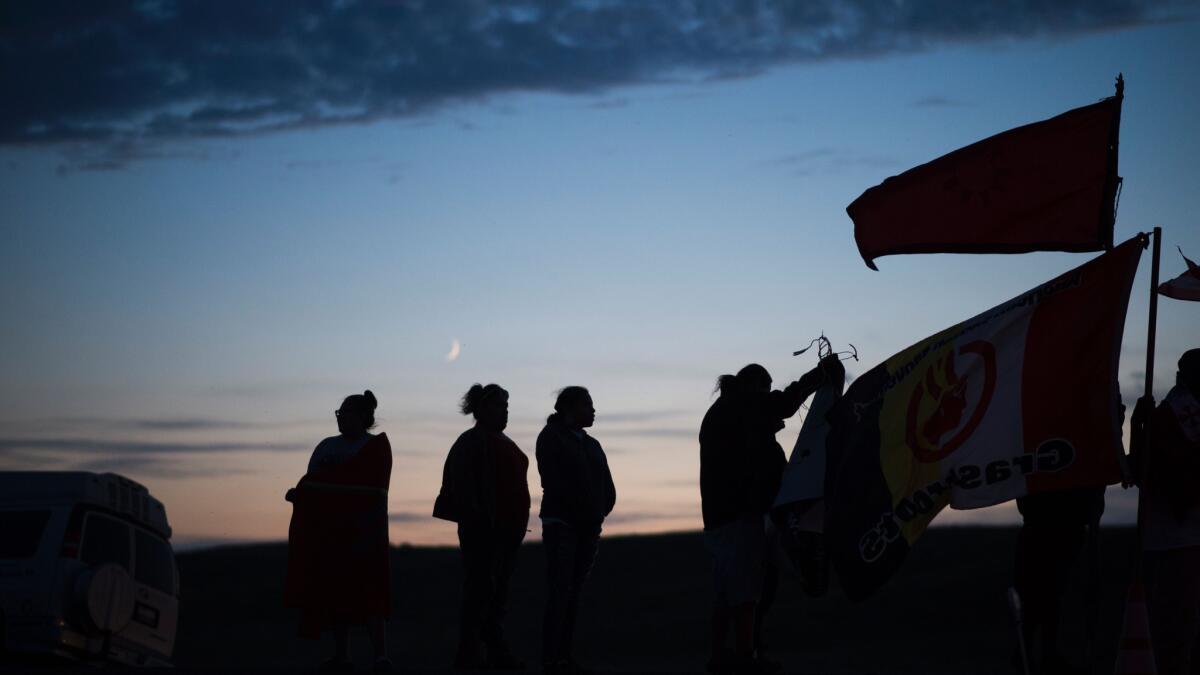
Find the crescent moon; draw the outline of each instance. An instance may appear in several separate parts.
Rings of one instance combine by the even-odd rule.
[[[445,357],[447,362],[454,362],[459,356],[461,349],[461,345],[458,339],[456,338],[452,340],[452,344],[449,352]]]

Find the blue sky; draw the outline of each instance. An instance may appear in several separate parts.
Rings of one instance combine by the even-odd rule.
[[[845,206],[869,186],[966,143],[1109,96],[1116,73],[1126,76],[1117,241],[1161,224],[1165,279],[1184,270],[1175,246],[1200,257],[1199,170],[1200,40],[1195,4],[1113,3],[1062,14],[981,4],[976,16],[936,2],[876,16],[857,3],[830,1],[830,18],[792,17],[768,2],[749,26],[657,4],[664,25],[691,26],[686,49],[650,29],[658,25],[625,3],[576,3],[593,22],[562,38],[577,18],[510,4],[510,30],[478,38],[489,50],[447,65],[414,36],[416,66],[385,96],[387,77],[346,68],[306,79],[269,67],[272,44],[242,53],[237,44],[256,44],[259,18],[225,7],[199,19],[179,9],[174,31],[187,65],[234,52],[250,79],[214,68],[189,91],[152,98],[172,88],[74,86],[165,60],[155,26],[119,54],[63,64],[27,46],[55,20],[31,15],[4,27],[0,48],[31,57],[0,70],[8,91],[27,92],[32,103],[0,118],[0,307],[0,468],[116,470],[142,481],[165,500],[181,541],[283,538],[288,517],[283,491],[298,478],[315,443],[336,430],[331,412],[345,395],[372,388],[395,451],[392,540],[431,543],[453,541],[452,526],[427,519],[445,451],[468,422],[455,413],[455,401],[472,382],[499,382],[512,392],[510,434],[528,454],[557,388],[589,385],[599,411],[594,433],[610,453],[620,500],[610,531],[647,531],[699,527],[696,433],[716,376],[757,360],[782,384],[813,364],[790,354],[821,332],[860,348],[860,373],[914,342],[1080,264],[1094,254],[885,256],[872,273],[858,256]],[[1175,359],[1200,336],[1200,308],[1164,298],[1160,305],[1156,390],[1170,386]],[[1123,393],[1130,402],[1143,383],[1149,257],[1145,255],[1131,302],[1121,367]],[[412,34],[471,35],[472,5],[450,3],[446,17],[391,16]],[[103,16],[61,20],[72,30],[101,20],[132,25],[174,3],[153,3]],[[1013,522],[1014,508],[940,515],[938,522]],[[1129,522],[1131,495],[1110,493],[1110,516]],[[558,36],[556,50],[538,51],[537,29]],[[371,93],[346,102],[334,95],[352,83]],[[302,5],[319,17],[357,4]],[[607,45],[604,59],[584,49],[584,37]],[[606,25],[601,9],[632,14]],[[779,435],[789,450],[799,420]],[[462,342],[460,358],[446,361],[452,340]]]

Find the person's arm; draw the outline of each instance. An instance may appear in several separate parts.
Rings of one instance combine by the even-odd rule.
[[[325,462],[325,449],[330,440],[328,438],[322,440],[315,448],[310,457],[306,470],[307,473],[311,473],[321,467]]]
[[[1130,418],[1130,444],[1129,461],[1132,485],[1140,485],[1145,478],[1145,471],[1147,460],[1147,425],[1155,413],[1154,401],[1152,397],[1143,396],[1137,400],[1132,414]]]
[[[1195,486],[1194,491],[1200,491],[1200,449],[1187,438],[1174,414],[1165,402],[1160,405],[1153,418],[1152,443],[1155,450],[1161,450],[1155,456],[1155,461],[1164,461],[1172,474],[1178,478],[1189,477]]]
[[[1147,469],[1152,475],[1148,488],[1153,492],[1162,494],[1178,519],[1183,520],[1191,509],[1200,507],[1200,446],[1188,439],[1168,404],[1164,401],[1153,413],[1150,423],[1152,429]]]
[[[786,419],[796,413],[808,398],[828,382],[833,382],[835,377],[846,377],[846,370],[837,356],[822,358],[815,368],[807,372],[780,392],[769,393],[768,409],[775,419]]]
[[[560,497],[562,482],[561,449],[558,445],[556,435],[550,428],[546,426],[539,434],[536,441],[535,454],[540,481],[543,492],[543,513],[546,502],[550,502],[551,508],[563,506],[555,503]],[[551,517],[558,517],[563,514],[550,513]]]
[[[826,371],[823,367],[824,361],[818,366],[809,371],[780,391],[771,391],[768,395],[767,411],[770,416],[776,419],[781,420],[789,418],[795,414],[806,399],[810,396],[826,382]]]
[[[385,455],[384,460],[379,471],[379,479],[383,486],[385,493],[390,489],[390,485],[393,460],[390,444],[385,435],[382,439],[377,437],[373,442],[380,443],[383,447],[382,451]]]
[[[322,464],[323,448],[330,439],[327,438],[322,440],[313,450],[306,468],[306,476],[319,469]],[[303,476],[301,480],[296,486],[287,490],[285,494],[285,501],[295,504],[301,497],[299,490],[305,483]]]
[[[582,515],[591,511],[585,507],[589,491],[597,488],[588,483],[587,468],[577,455],[583,452],[567,446],[576,440],[572,438],[568,439],[564,430],[558,427],[547,426],[539,437],[537,453],[544,494],[543,500],[548,499],[562,511],[550,514],[576,526]]]
[[[480,471],[478,466],[482,454],[481,441],[478,437],[478,433],[473,430],[462,434],[452,448],[450,455],[453,459],[452,478],[452,493],[455,500],[457,512],[461,523],[477,524],[484,518],[485,512],[480,496]]]
[[[601,461],[602,471],[603,475],[600,478],[604,491],[605,500],[604,517],[607,517],[612,511],[615,505],[616,499],[616,495],[615,486],[605,453],[599,443],[593,439],[596,445]]]

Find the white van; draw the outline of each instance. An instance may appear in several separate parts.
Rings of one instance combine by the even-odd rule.
[[[168,542],[171,534],[164,507],[142,485],[113,473],[59,472],[0,472],[0,663],[39,658],[62,658],[143,666],[169,666],[176,634],[179,586],[173,550]]]

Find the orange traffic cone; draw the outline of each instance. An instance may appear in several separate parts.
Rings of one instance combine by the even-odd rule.
[[[1130,585],[1125,609],[1123,627],[1114,671],[1116,675],[1156,675],[1156,670],[1143,585],[1140,580],[1136,580]]]

